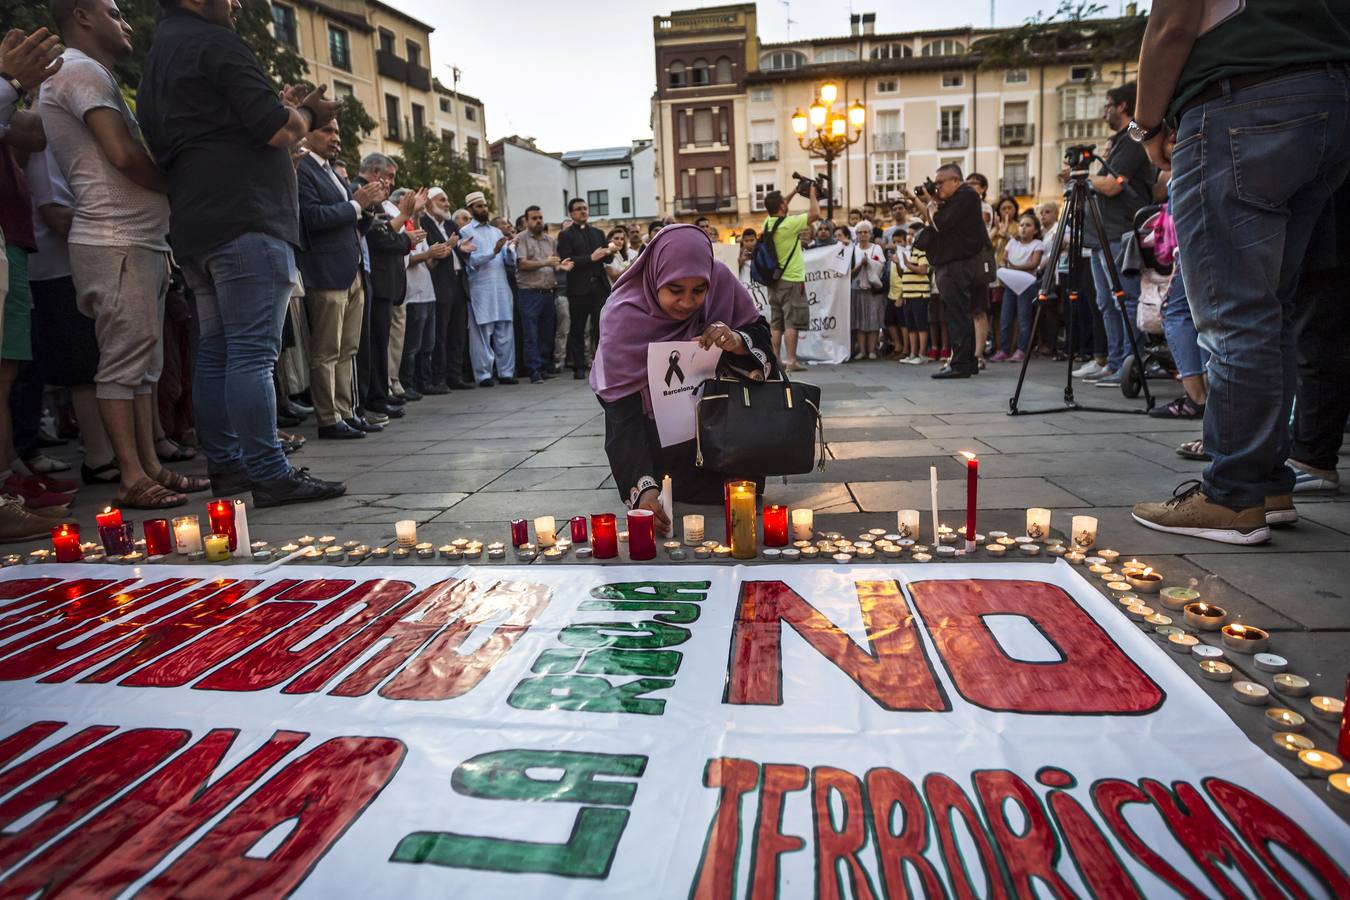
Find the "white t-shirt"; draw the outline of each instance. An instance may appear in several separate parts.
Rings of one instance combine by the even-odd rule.
[[[405,303],[410,304],[435,302],[435,294],[430,270],[428,266],[430,259],[414,264],[408,265],[407,272],[407,289]],[[411,259],[412,255],[424,253],[428,250],[428,243],[424,240],[414,247],[406,259]]]
[[[1048,249],[1041,239],[1035,239],[1025,244],[1018,239],[1014,239],[1009,241],[1006,247],[1006,253],[1007,259],[1011,266],[1023,269],[1028,263],[1035,252],[1039,250],[1043,253]]]

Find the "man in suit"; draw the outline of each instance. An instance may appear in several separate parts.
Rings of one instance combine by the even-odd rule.
[[[421,219],[421,226],[426,233],[428,246],[447,242],[455,251],[431,271],[436,300],[436,333],[432,372],[432,383],[424,393],[440,394],[452,390],[474,389],[477,383],[463,377],[467,351],[468,326],[467,259],[473,248],[472,242],[461,243],[459,229],[450,217],[450,203],[442,187],[433,187],[428,191],[426,212]]]
[[[397,207],[386,200],[373,205],[374,222],[366,234],[370,262],[371,322],[368,338],[367,364],[358,367],[370,373],[364,386],[364,409],[393,418],[401,418],[404,414],[403,405],[391,396],[388,354],[393,307],[404,302],[406,291],[405,257],[424,236],[420,229],[409,232],[404,229],[405,223],[419,214],[425,202],[425,193],[410,191],[402,197]],[[382,154],[372,153],[363,158],[356,184],[361,185],[379,183],[388,191],[393,190],[398,169],[390,158]]]
[[[355,439],[382,428],[355,417],[352,401],[352,364],[359,347],[363,319],[364,291],[361,274],[361,238],[374,222],[368,208],[384,200],[387,194],[383,182],[366,183],[354,192],[335,173],[330,164],[342,150],[337,121],[332,121],[307,135],[308,149],[296,169],[301,222],[306,242],[296,261],[306,286],[305,303],[310,329],[310,380],[320,439]]]
[[[585,199],[574,196],[567,206],[572,225],[558,236],[557,256],[572,262],[573,268],[567,272],[567,294],[570,321],[567,345],[567,363],[573,370],[575,380],[586,378],[587,324],[593,343],[598,341],[600,310],[609,294],[610,284],[603,261],[617,251],[617,246],[609,243],[601,231],[588,224],[588,205]]]

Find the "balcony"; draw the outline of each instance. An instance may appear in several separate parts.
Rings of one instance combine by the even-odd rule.
[[[486,160],[481,155],[473,154],[465,157],[470,172],[476,174],[484,174],[486,171]]]
[[[749,143],[749,158],[751,162],[772,161],[779,159],[779,141],[769,141],[753,142]]]
[[[892,133],[877,133],[873,135],[873,151],[905,151],[905,134],[902,132],[894,132]]]
[[[378,74],[404,83],[408,82],[408,63],[391,52],[383,49],[378,49],[376,53],[377,67]]]
[[[1034,179],[1023,175],[1015,177],[1003,177],[1000,181],[1000,195],[1013,196],[1034,196]]]
[[[1107,137],[1107,124],[1099,118],[1083,119],[1074,119],[1062,120],[1060,124],[1060,139],[1076,141],[1103,138]]]
[[[425,91],[431,91],[431,74],[428,68],[412,63],[408,63],[406,83],[415,88]]]
[[[1026,123],[1016,123],[1014,124],[1001,124],[1000,129],[1000,145],[1004,147],[1031,146],[1034,142],[1034,125]]]
[[[969,129],[947,129],[939,131],[937,137],[937,149],[963,149],[969,147]]]
[[[700,197],[680,197],[677,201],[680,211],[691,212],[714,212],[724,209],[734,208],[736,198],[729,196],[704,196]]]

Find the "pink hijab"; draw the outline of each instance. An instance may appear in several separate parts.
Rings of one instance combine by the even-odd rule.
[[[690,224],[664,226],[614,285],[613,291],[603,307],[600,318],[600,336],[590,376],[590,386],[601,399],[609,403],[640,391],[649,417],[650,407],[647,367],[648,345],[655,342],[696,340],[711,323],[720,322],[737,329],[754,322],[759,315],[752,299],[733,271],[713,258],[708,234]],[[661,310],[656,296],[660,287],[685,277],[707,278],[709,285],[702,308],[685,321],[674,320]]]

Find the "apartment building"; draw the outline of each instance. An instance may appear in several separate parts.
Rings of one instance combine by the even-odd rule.
[[[520,216],[529,205],[538,205],[547,223],[557,223],[565,217],[568,202],[576,196],[587,200],[592,220],[608,222],[650,220],[658,212],[653,178],[655,150],[652,140],[637,140],[626,146],[549,153],[539,148],[533,139],[512,135],[491,144],[494,193],[499,211],[510,219]]]
[[[1134,77],[1133,62],[1069,57],[1024,69],[980,69],[979,41],[997,33],[996,29],[961,28],[877,34],[873,14],[852,15],[849,35],[763,44],[755,32],[755,4],[740,4],[677,12],[654,18],[656,89],[653,104],[659,210],[689,221],[702,214],[727,228],[761,219],[764,197],[770,190],[791,188],[793,171],[812,176],[826,171],[826,163],[802,150],[790,124],[794,111],[808,109],[826,80],[838,86],[837,110],[861,100],[867,114],[857,141],[833,163],[835,209],[889,200],[903,185],[918,182],[948,161],[987,175],[992,195],[1011,194],[1026,203],[1059,195],[1058,173],[1064,148],[1073,143],[1102,141],[1109,135],[1101,116],[1106,90]]]
[[[476,180],[486,187],[490,187],[490,162],[488,155],[484,104],[477,98],[448,88],[437,79],[433,79],[436,104],[434,118],[435,126],[442,139],[451,150],[464,156]]]

